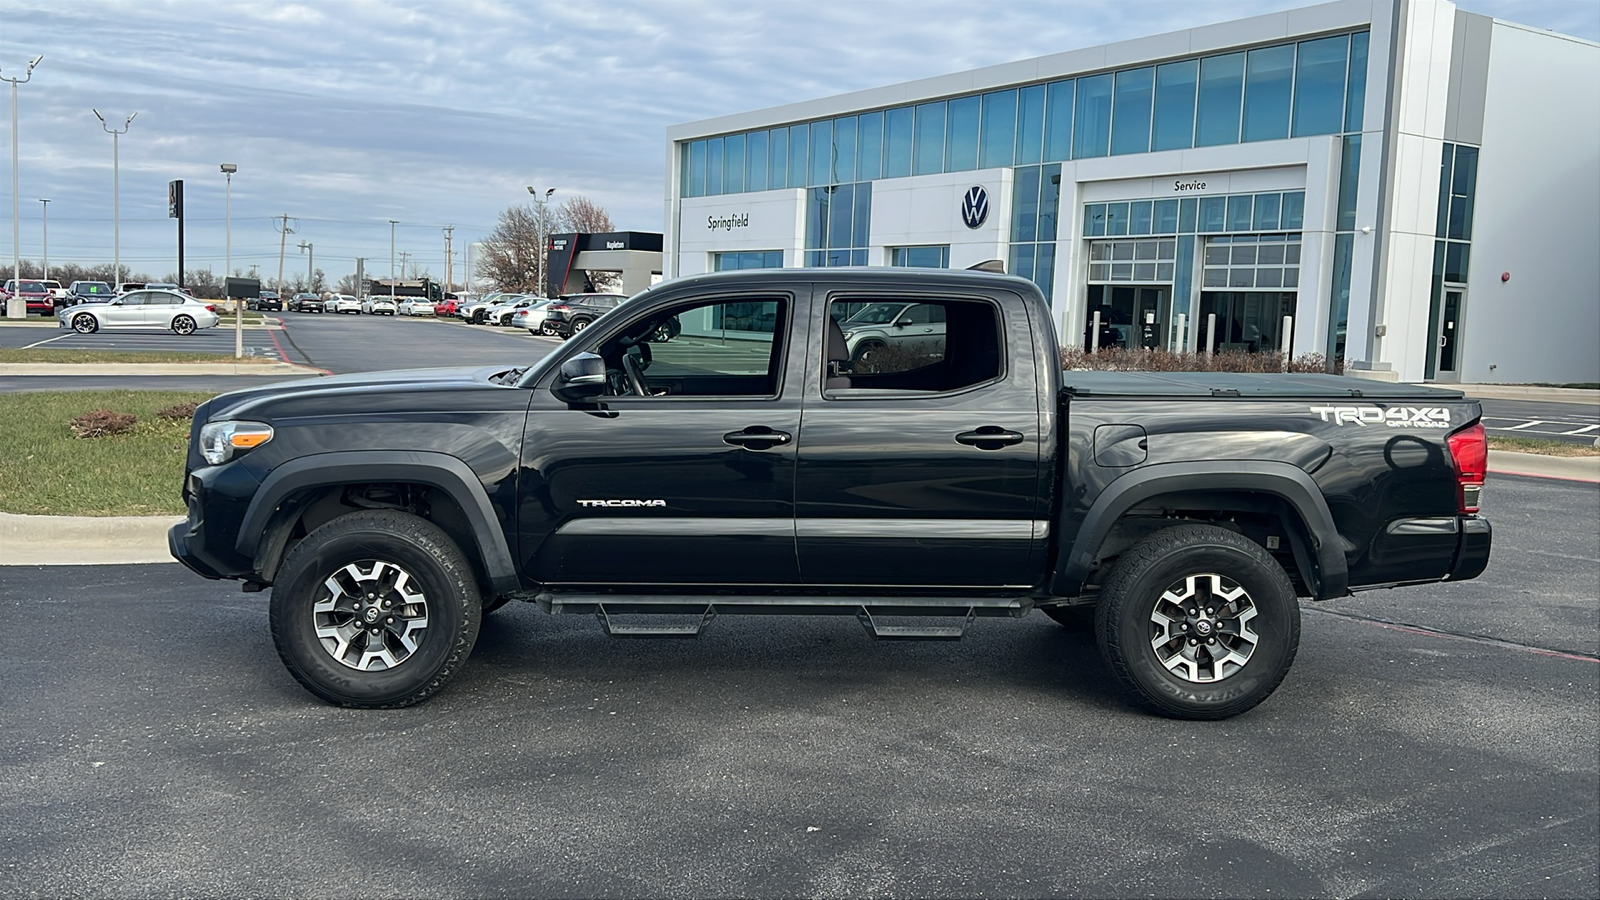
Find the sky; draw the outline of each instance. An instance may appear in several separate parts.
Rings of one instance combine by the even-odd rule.
[[[662,231],[668,126],[1308,5],[1294,0],[1089,0],[1000,3],[965,0],[617,0],[576,3],[539,0],[0,0],[0,77],[20,77],[33,56],[45,57],[17,94],[21,258],[40,260],[47,226],[49,262],[109,263],[113,255],[113,142],[91,110],[118,128],[129,113],[137,116],[118,142],[120,257],[125,267],[159,278],[176,271],[177,224],[166,216],[167,182],[182,178],[186,195],[185,268],[224,272],[228,217],[221,163],[237,164],[231,191],[232,266],[275,278],[279,264],[278,215],[290,216],[283,264],[286,277],[308,270],[303,241],[332,282],[355,269],[355,257],[366,257],[368,274],[388,274],[392,218],[395,246],[438,279],[445,273],[444,226],[451,225],[458,281],[466,243],[486,237],[506,207],[528,201],[527,185],[556,189],[552,203],[581,194],[605,208],[620,230]],[[1600,3],[1595,0],[1462,0],[1463,9],[1600,42]],[[9,266],[13,245],[9,114],[0,121],[0,256]],[[0,84],[0,104],[10,113],[9,85]]]

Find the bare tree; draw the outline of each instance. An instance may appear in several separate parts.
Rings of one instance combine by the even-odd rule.
[[[514,205],[502,211],[495,229],[482,242],[483,250],[476,262],[477,276],[489,281],[497,290],[524,293],[537,293],[541,234],[550,233],[539,226],[537,209],[529,205]]]
[[[562,203],[555,213],[556,230],[581,233],[607,233],[617,230],[606,210],[580,194],[571,198]]]

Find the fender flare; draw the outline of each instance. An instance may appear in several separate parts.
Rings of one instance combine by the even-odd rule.
[[[1090,507],[1071,547],[1064,551],[1051,591],[1058,596],[1074,596],[1080,593],[1095,565],[1099,550],[1120,518],[1136,504],[1162,494],[1189,491],[1244,491],[1272,495],[1285,501],[1300,515],[1306,525],[1316,565],[1308,587],[1317,600],[1348,594],[1348,569],[1342,539],[1319,485],[1303,470],[1289,463],[1257,460],[1225,460],[1157,464],[1136,469],[1110,483]]]
[[[471,526],[476,547],[492,589],[498,594],[519,590],[520,583],[505,534],[480,478],[463,460],[447,454],[423,451],[368,450],[332,452],[294,459],[273,469],[256,492],[243,518],[236,541],[236,551],[256,562],[259,573],[270,578],[275,572],[262,571],[262,554],[273,557],[267,567],[276,570],[285,536],[269,537],[268,528],[288,497],[307,488],[379,482],[403,482],[424,484],[446,492],[463,512]]]

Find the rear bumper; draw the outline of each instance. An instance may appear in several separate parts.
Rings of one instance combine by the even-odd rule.
[[[1478,516],[1459,516],[1460,525],[1458,545],[1454,564],[1449,575],[1451,581],[1472,579],[1481,574],[1487,567],[1492,545],[1492,529],[1488,520]]]

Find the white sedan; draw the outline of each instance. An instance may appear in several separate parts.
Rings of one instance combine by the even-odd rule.
[[[58,312],[58,326],[84,334],[94,333],[103,328],[150,328],[169,329],[180,335],[191,334],[198,329],[215,327],[220,319],[213,305],[174,290],[137,290],[99,302],[86,303],[64,308]]]
[[[362,314],[362,302],[353,295],[341,295],[335,296],[326,302],[326,307],[328,311],[336,313],[343,313]]]
[[[372,296],[361,302],[361,311],[366,314],[395,316],[397,309],[397,305],[394,299],[388,296]]]
[[[435,316],[433,301],[423,298],[407,298],[399,302],[398,311],[400,315],[409,316]]]
[[[555,300],[543,300],[531,306],[518,310],[511,314],[509,324],[515,328],[524,328],[534,335],[540,335],[548,308]]]

